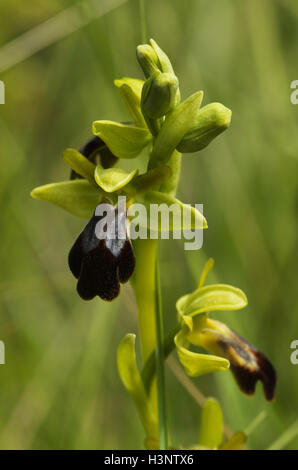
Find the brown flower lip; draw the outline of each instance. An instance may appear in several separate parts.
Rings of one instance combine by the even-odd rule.
[[[85,300],[91,300],[97,295],[104,300],[110,301],[117,297],[120,291],[120,283],[124,283],[128,281],[134,271],[135,263],[135,257],[133,251],[132,246],[127,234],[126,221],[126,211],[110,204],[115,216],[114,218],[115,222],[111,224],[101,224],[100,229],[102,238],[98,238],[96,234],[96,226],[104,217],[94,215],[96,210],[90,220],[75,242],[69,253],[68,261],[70,269],[74,276],[78,279],[77,290],[81,298]]]
[[[255,348],[252,344],[232,330],[226,325],[218,321],[212,319],[208,319],[208,328],[203,329],[201,333],[202,346],[209,351],[224,357],[230,361],[230,368],[241,391],[247,395],[253,395],[258,381],[262,381],[265,398],[269,401],[274,400],[277,379],[277,375],[273,366],[267,357],[260,351]]]

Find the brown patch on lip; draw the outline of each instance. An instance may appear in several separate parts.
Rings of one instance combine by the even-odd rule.
[[[270,401],[274,399],[277,377],[275,369],[267,357],[250,343],[231,329],[220,322],[214,320],[208,319],[208,328],[203,330],[201,334],[202,340],[202,346],[211,352],[218,354],[226,358],[230,361],[230,368],[238,385],[243,393],[250,395],[254,395],[257,381],[261,381],[263,385],[264,393],[267,400]]]

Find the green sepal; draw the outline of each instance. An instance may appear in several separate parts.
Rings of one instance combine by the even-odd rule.
[[[105,120],[106,121],[97,121],[93,122],[93,133],[102,139],[115,156],[126,159],[135,158],[150,141],[151,139],[151,135],[148,130],[138,127]]]
[[[175,337],[174,339],[179,359],[185,370],[188,375],[192,377],[197,377],[211,372],[228,370],[230,365],[229,361],[221,357],[213,355],[193,352],[188,349],[189,345],[189,342],[187,337],[188,333],[188,328],[185,324],[182,329]]]
[[[139,169],[136,169],[130,173],[120,168],[115,168],[103,169],[99,164],[95,170],[94,176],[96,182],[102,190],[108,193],[114,192],[119,190],[123,188],[132,181],[137,174]]]
[[[43,186],[37,187],[30,193],[33,198],[50,202],[62,208],[72,214],[82,218],[89,219],[98,204],[102,201],[104,194],[100,189],[92,186],[86,180],[74,180],[70,181],[48,184]]]
[[[212,311],[235,310],[241,309],[247,306],[247,298],[243,291],[230,285],[224,284],[215,284],[199,288],[192,293],[179,298],[176,304],[177,311],[181,317],[186,315],[189,316],[194,316],[203,313]]]
[[[203,90],[195,93],[177,106],[172,112],[167,115],[153,147],[149,163],[151,168],[160,164],[166,164],[169,160],[172,154],[183,138],[188,131],[193,128],[203,97]]]
[[[156,418],[151,411],[150,402],[146,393],[137,365],[135,349],[135,340],[136,336],[133,334],[127,334],[122,340],[118,348],[117,355],[118,372],[125,387],[133,399],[138,410],[141,420],[146,432],[147,437],[156,438],[158,437],[158,424]]]
[[[146,127],[146,123],[142,114],[140,105],[141,103],[141,97],[144,81],[138,79],[123,77],[123,78],[114,80],[114,85],[118,88],[121,95],[135,123],[139,127]]]
[[[94,185],[95,183],[94,177],[94,173],[96,166],[85,157],[81,153],[74,149],[68,147],[63,153],[63,158],[65,162],[69,164],[69,165],[74,171]]]
[[[177,150],[183,153],[190,153],[199,151],[205,148],[212,140],[223,132],[230,126],[232,112],[223,105],[219,103],[211,103],[201,108],[195,121],[193,121],[193,126],[185,135],[177,147]]]
[[[222,442],[223,428],[223,414],[219,403],[216,399],[212,398],[207,398],[203,406],[202,411],[201,417],[200,438],[200,445],[205,446],[211,449],[217,449]]]

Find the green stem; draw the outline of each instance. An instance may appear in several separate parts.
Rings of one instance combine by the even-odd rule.
[[[164,361],[163,347],[162,343],[163,333],[163,324],[162,303],[160,281],[159,264],[158,255],[157,253],[156,264],[156,308],[155,312],[156,324],[156,361],[157,381],[158,403],[158,409],[159,445],[160,450],[168,450],[168,445],[167,420],[166,407],[165,384]]]
[[[156,355],[153,351],[150,356],[146,362],[142,370],[141,374],[143,382],[145,387],[148,392],[150,391],[153,380],[156,373]],[[174,349],[175,346],[174,339],[176,335],[179,331],[182,325],[178,324],[174,329],[167,334],[164,338],[162,346],[163,348],[163,355],[164,361]]]
[[[150,356],[155,350],[156,345],[155,334],[155,272],[156,256],[157,240],[144,239],[146,240],[137,239],[134,243],[134,247],[136,259],[136,266],[132,281],[137,303],[138,311],[138,318],[140,337],[142,360],[144,364]]]
[[[147,40],[147,32],[146,19],[145,4],[145,0],[139,0],[140,19],[141,29],[141,40],[143,44],[145,44]]]

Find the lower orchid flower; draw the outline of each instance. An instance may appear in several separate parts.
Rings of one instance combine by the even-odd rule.
[[[236,310],[243,308],[248,304],[245,294],[239,289],[225,284],[216,284],[208,286],[202,286],[207,274],[213,264],[213,260],[205,266],[198,288],[192,293],[181,297],[176,304],[182,327],[175,337],[175,342],[179,358],[187,373],[191,376],[198,376],[208,372],[230,368],[241,391],[248,395],[253,395],[255,391],[257,380],[262,382],[266,399],[270,401],[274,398],[276,383],[277,379],[275,369],[267,357],[250,343],[223,323],[209,317],[209,311]],[[189,350],[189,344],[201,347],[213,355],[193,352]]]

